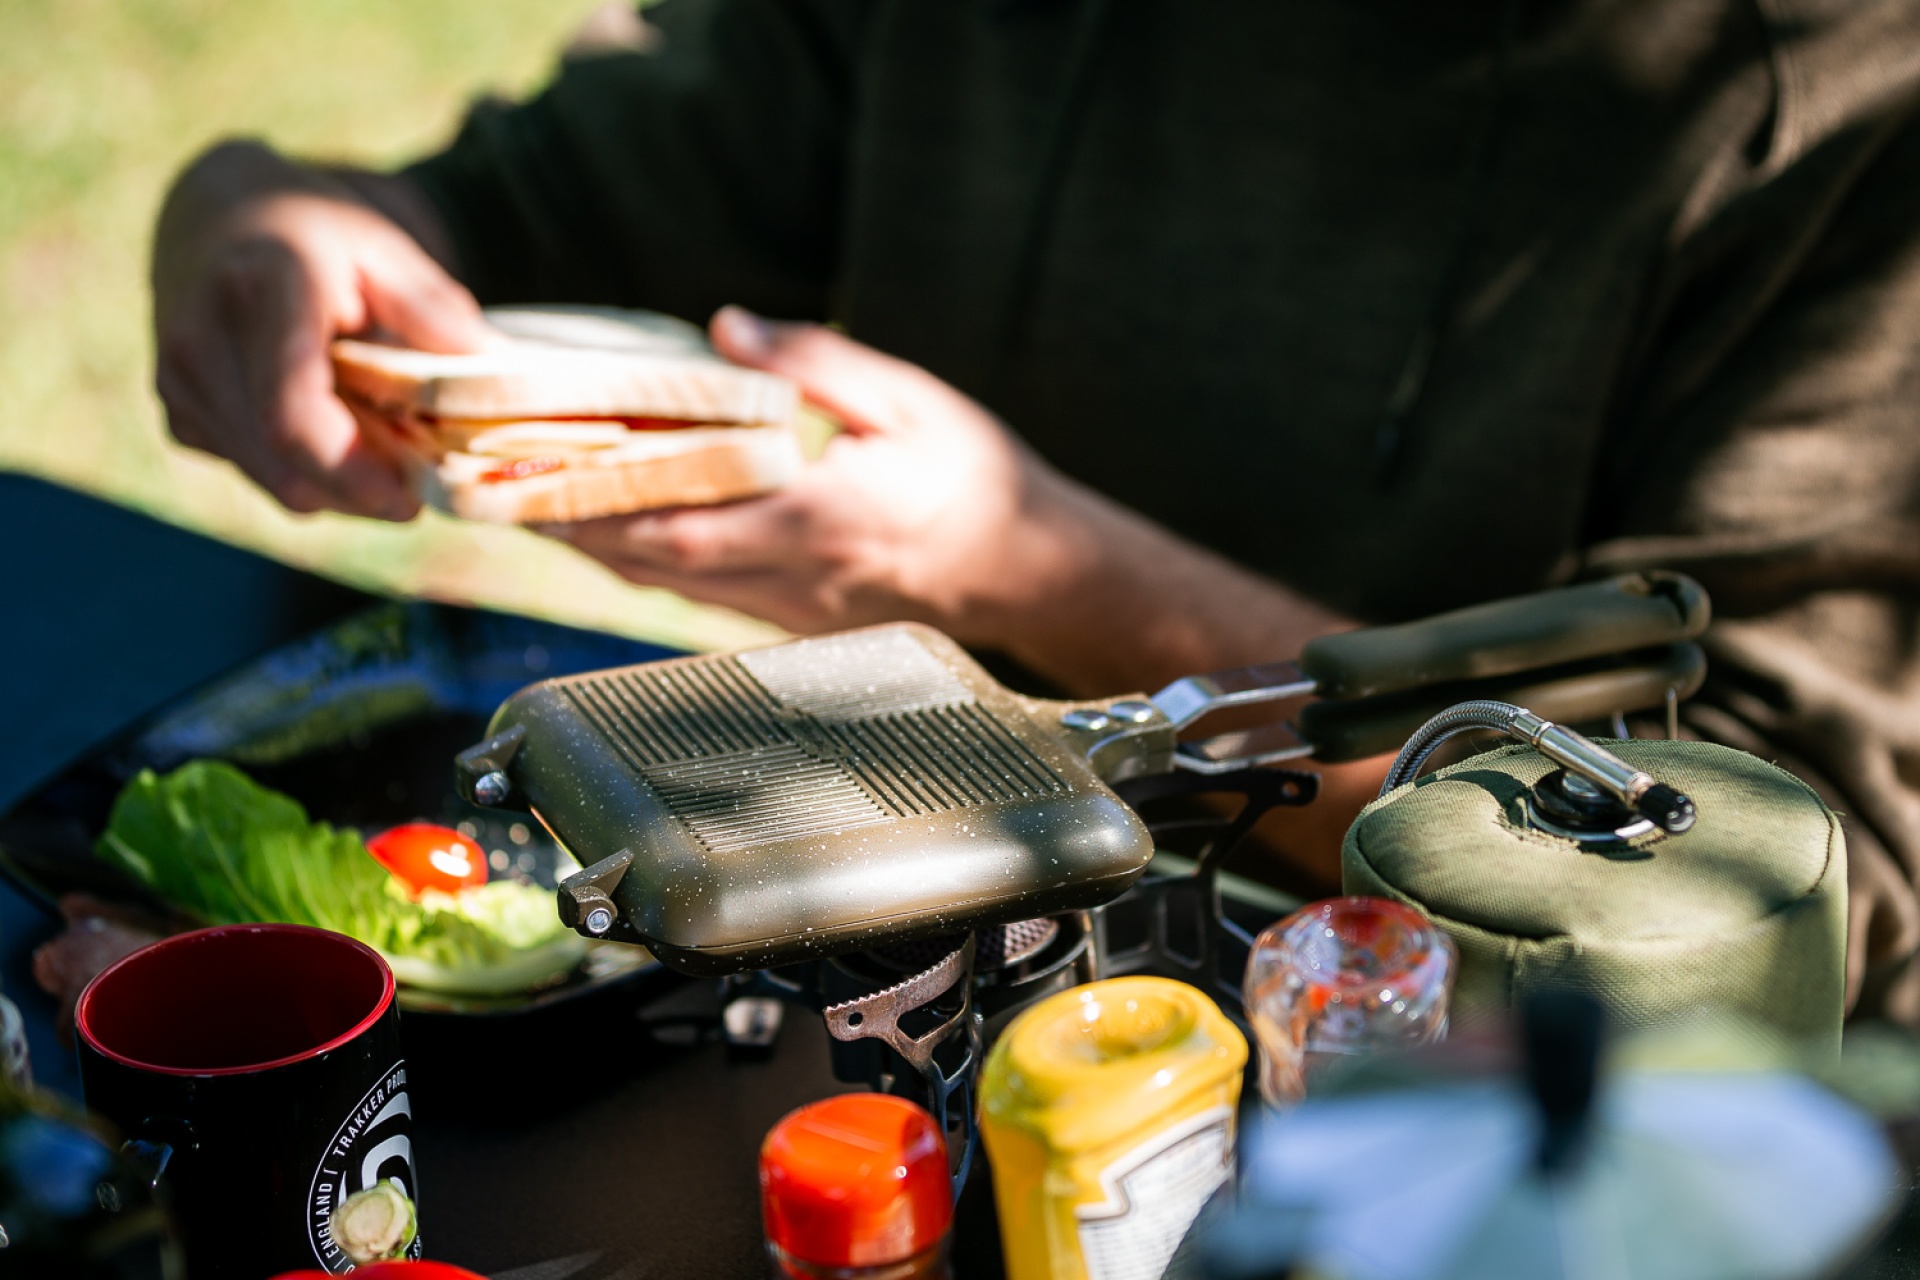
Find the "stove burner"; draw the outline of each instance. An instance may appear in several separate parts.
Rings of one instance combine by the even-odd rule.
[[[836,1079],[914,1099],[929,1108],[946,1132],[957,1191],[977,1149],[974,1089],[986,1049],[1020,1012],[1037,1000],[1098,977],[1147,972],[1184,980],[1212,994],[1230,1016],[1237,1014],[1239,981],[1253,934],[1223,915],[1216,878],[1220,864],[1267,811],[1279,805],[1305,805],[1315,794],[1316,777],[1266,768],[1221,775],[1154,775],[1128,783],[1122,795],[1133,806],[1185,805],[1193,795],[1219,794],[1242,802],[1230,818],[1210,812],[1197,819],[1184,811],[1149,824],[1166,847],[1191,849],[1190,868],[1151,872],[1120,898],[1089,913],[1025,921],[904,942],[728,980],[737,997],[769,996],[801,1004],[825,1015]],[[1139,930],[1109,928],[1109,917],[1118,912],[1145,918]]]
[[[986,973],[1017,965],[1033,958],[1059,935],[1060,925],[1054,918],[1037,918],[979,930],[974,969],[976,973]],[[904,974],[916,974],[932,967],[959,948],[965,941],[966,934],[952,934],[894,944],[868,952],[874,962],[887,970]]]
[[[976,961],[976,969],[987,970],[1010,967],[1031,959],[1052,942],[1060,933],[1059,920],[1052,918],[1038,918],[1010,924],[983,931]]]

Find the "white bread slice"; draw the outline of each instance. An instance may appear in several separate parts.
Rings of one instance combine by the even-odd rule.
[[[566,304],[549,304],[535,307],[490,307],[484,313],[488,324],[512,339],[575,348],[595,348],[651,354],[713,356],[704,329],[685,320],[655,312]]]
[[[732,365],[702,351],[648,352],[558,346],[548,342],[503,338],[496,346],[470,354],[431,353],[348,339],[335,340],[331,351],[337,387],[389,414],[413,413],[440,419],[527,419],[583,417],[647,416],[703,423],[788,423],[796,415],[798,398],[794,384],[784,378]]]
[[[531,451],[511,446],[535,443],[530,436],[515,442],[495,442],[500,454],[450,453],[423,474],[421,488],[428,503],[468,519],[500,523],[564,523],[655,508],[725,502],[781,488],[798,476],[803,460],[796,433],[788,426],[751,426],[627,432],[625,442],[564,438],[570,427],[595,425],[522,423],[512,428],[558,428],[545,448]],[[517,478],[490,478],[524,460],[552,458],[558,467]]]

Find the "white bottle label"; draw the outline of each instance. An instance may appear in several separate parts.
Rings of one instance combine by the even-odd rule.
[[[1232,1109],[1220,1106],[1157,1134],[1110,1165],[1099,1175],[1106,1200],[1076,1209],[1080,1247],[1087,1280],[1160,1280],[1185,1235],[1213,1193],[1232,1176]]]

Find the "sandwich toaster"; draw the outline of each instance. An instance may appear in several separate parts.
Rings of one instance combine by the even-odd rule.
[[[485,740],[456,757],[457,785],[477,805],[531,811],[583,865],[558,890],[561,917],[587,936],[645,944],[667,965],[693,974],[739,972],[1101,906],[1138,880],[1154,851],[1146,828],[1111,784],[1180,767],[1210,773],[1296,758],[1347,759],[1395,749],[1432,712],[1471,696],[1506,697],[1566,723],[1672,703],[1699,685],[1705,663],[1691,640],[1707,623],[1705,594],[1679,575],[1634,575],[1483,605],[1418,622],[1322,637],[1298,661],[1180,680],[1156,694],[1073,703],[1022,696],[1002,686],[953,641],[927,626],[894,623],[727,654],[686,657],[544,681],[516,692],[496,711]],[[1308,700],[1295,717],[1194,741],[1182,737],[1220,707]]]

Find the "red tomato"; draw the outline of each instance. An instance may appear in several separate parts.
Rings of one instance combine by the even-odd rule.
[[[377,1262],[356,1267],[351,1274],[364,1280],[487,1280],[483,1276],[453,1265],[432,1261],[422,1260]],[[315,1270],[303,1270],[280,1274],[273,1280],[335,1280],[329,1273]]]
[[[392,828],[367,840],[368,851],[414,896],[429,888],[452,893],[483,884],[488,880],[485,854],[475,841],[453,829],[429,823],[410,823]]]

